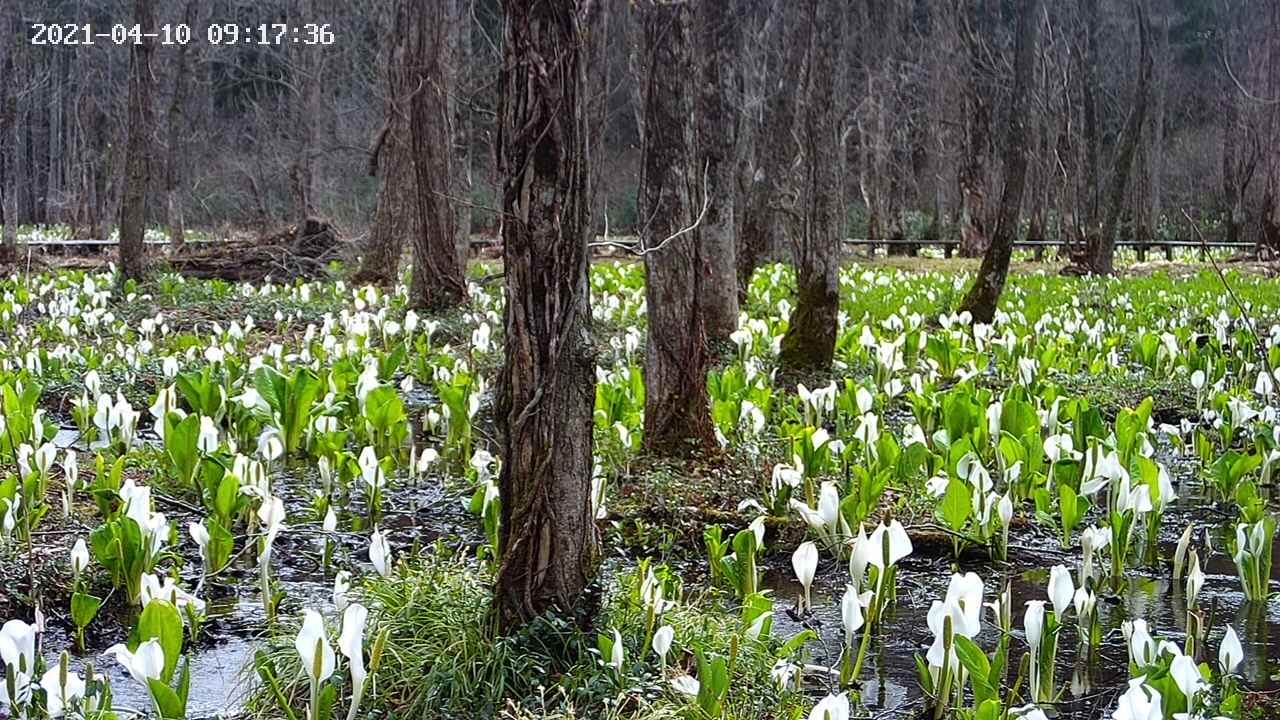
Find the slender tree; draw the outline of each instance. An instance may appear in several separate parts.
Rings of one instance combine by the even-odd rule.
[[[151,65],[153,42],[147,35],[154,35],[154,18],[151,0],[134,0],[134,21],[140,28],[142,38],[131,46],[125,171],[120,212],[119,234],[120,238],[120,270],[122,279],[139,279],[144,275],[146,262],[144,238],[147,213],[147,189],[150,178],[152,117],[152,91],[153,79]]]
[[[704,267],[715,260],[708,245],[701,243],[695,228],[700,211],[693,207],[701,174],[694,166],[693,89],[681,73],[692,64],[691,36],[692,8],[688,2],[640,1],[643,42],[643,98],[645,133],[643,171],[638,206],[640,216],[648,219],[643,230],[648,329],[645,363],[645,443],[651,450],[673,454],[689,448],[690,443],[707,447],[714,441],[706,384],[707,354],[705,313],[708,284]]]
[[[736,82],[736,69],[740,63],[738,18],[741,8],[736,7],[736,0],[703,1],[697,3],[696,33],[701,51],[698,58],[700,78],[697,106],[697,146],[700,159],[695,169],[699,173],[696,198],[705,193],[706,212],[698,229],[703,275],[703,309],[707,340],[712,345],[727,343],[732,332],[737,329],[739,308],[736,269],[736,174],[737,114],[733,100]],[[673,84],[681,84],[682,68],[672,68]]]
[[[592,0],[503,0],[504,59],[500,77],[498,165],[503,185],[503,231],[506,292],[504,364],[499,378],[495,412],[503,459],[499,481],[501,562],[496,576],[495,609],[500,627],[511,631],[549,610],[589,612],[583,591],[595,575],[600,556],[592,499],[592,436],[596,360],[590,335],[588,234],[590,229],[590,170],[585,55],[594,7]]]
[[[794,247],[797,281],[797,301],[783,340],[780,359],[784,368],[795,370],[829,368],[833,360],[838,308],[839,220],[838,129],[839,110],[835,95],[835,72],[844,16],[842,4],[823,0],[806,0],[800,3],[808,30],[808,68],[802,90],[805,104],[799,113],[804,175],[800,195],[803,207],[792,215],[799,227],[795,234]]]
[[[0,11],[0,35],[9,39],[0,44],[0,67],[6,80],[0,83],[0,184],[0,195],[3,199],[2,211],[4,224],[3,236],[0,240],[0,259],[11,259],[16,252],[18,219],[18,154],[19,142],[18,107],[19,75],[16,57],[22,44],[16,40],[18,30],[17,3],[11,3],[8,8]]]
[[[470,253],[473,218],[472,193],[474,187],[473,170],[472,80],[473,76],[472,7],[475,0],[449,0],[451,7],[450,39],[451,45],[450,90],[452,140],[453,144],[451,202],[455,218],[456,245],[461,267],[465,270]]]
[[[1013,244],[1017,236],[1028,169],[1030,134],[1027,127],[1032,121],[1031,102],[1033,91],[1037,39],[1041,20],[1039,0],[1021,0],[1018,9],[1014,66],[1014,86],[1009,109],[1009,122],[1005,153],[1005,183],[1001,197],[994,234],[985,252],[981,267],[960,308],[971,312],[974,322],[991,323],[1007,277]]]
[[[188,83],[190,43],[179,43],[175,51],[173,83],[169,106],[167,111],[165,184],[167,224],[169,228],[171,252],[181,252],[185,243],[185,219],[183,203],[185,158],[184,143],[186,130],[185,107]],[[183,22],[189,27],[197,27],[197,0],[186,0],[183,12]]]
[[[1153,71],[1151,52],[1149,45],[1149,29],[1143,0],[1135,0],[1133,4],[1139,29],[1139,61],[1140,67],[1132,105],[1120,139],[1106,193],[1106,209],[1100,233],[1089,237],[1087,262],[1090,272],[1100,275],[1110,275],[1114,270],[1114,254],[1116,237],[1142,128],[1144,124],[1149,100],[1151,75]]]

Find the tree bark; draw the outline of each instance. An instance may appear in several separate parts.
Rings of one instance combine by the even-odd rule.
[[[712,347],[729,342],[729,335],[737,329],[739,308],[736,264],[735,182],[736,168],[737,116],[733,101],[735,69],[740,59],[737,51],[739,32],[733,0],[704,1],[697,4],[697,33],[702,51],[699,61],[700,87],[697,111],[697,143],[701,161],[695,167],[696,190],[692,196],[699,199],[705,192],[707,211],[698,229],[704,279],[703,307],[707,340]],[[682,82],[683,67],[672,70],[675,83]]]
[[[452,202],[455,218],[456,249],[459,257],[459,266],[465,271],[470,254],[473,219],[472,196],[473,189],[472,112],[472,92],[467,84],[472,76],[473,63],[472,22],[472,0],[449,0],[453,5],[451,32],[452,51],[451,84],[453,145]]]
[[[640,217],[648,219],[644,228],[648,333],[645,361],[644,439],[647,449],[672,456],[696,447],[709,448],[714,441],[706,386],[707,346],[705,311],[709,280],[704,267],[715,258],[710,247],[700,243],[696,231],[687,230],[695,224],[699,211],[693,207],[701,174],[694,166],[693,89],[682,74],[694,62],[690,39],[692,10],[688,2],[669,3],[644,0],[639,4],[642,25],[644,61],[643,90],[645,134],[643,172],[638,208]]]
[[[119,224],[121,280],[140,280],[145,272],[146,257],[144,240],[147,211],[147,191],[150,178],[152,117],[152,73],[151,69],[152,41],[144,36],[154,33],[154,20],[151,0],[134,0],[134,22],[138,24],[144,37],[131,46],[126,159]]]
[[[766,36],[765,107],[760,132],[761,140],[756,143],[756,158],[747,190],[741,230],[736,249],[739,299],[744,300],[755,270],[768,259],[776,257],[775,249],[782,231],[778,209],[783,194],[790,185],[789,172],[797,149],[792,139],[796,108],[796,86],[805,51],[804,30],[799,18],[799,6],[790,0],[774,0],[767,23]]]
[[[3,198],[2,210],[4,227],[0,243],[0,259],[9,260],[16,255],[18,221],[18,189],[17,174],[19,139],[18,108],[19,78],[17,59],[20,43],[8,42],[0,45],[0,66],[7,81],[0,82],[0,175],[3,179],[0,189],[0,194]],[[0,15],[0,31],[13,37],[17,30],[18,20],[16,3]]]
[[[808,30],[809,61],[804,91],[805,101],[801,131],[804,159],[803,212],[798,222],[802,223],[795,249],[797,274],[797,301],[782,343],[780,360],[783,367],[792,370],[828,369],[832,363],[837,330],[839,243],[839,194],[838,161],[833,150],[839,146],[838,109],[834,91],[836,65],[844,15],[841,4],[822,0],[806,0],[803,4]]]
[[[293,63],[292,72],[298,95],[295,110],[296,147],[288,167],[288,180],[292,220],[299,223],[314,212],[314,178],[313,157],[316,152],[321,101],[321,63],[318,53],[322,51],[315,47],[294,43],[292,47]],[[317,16],[315,0],[300,0],[295,23],[313,22]]]
[[[1140,40],[1139,62],[1140,68],[1133,105],[1125,125],[1113,167],[1112,176],[1107,189],[1107,205],[1103,225],[1099,233],[1089,238],[1088,256],[1089,270],[1098,275],[1111,275],[1114,271],[1114,255],[1116,235],[1142,126],[1145,121],[1150,90],[1150,82],[1152,71],[1152,59],[1148,41],[1149,31],[1146,12],[1141,0],[1135,0],[1134,5],[1138,20]]]
[[[185,101],[187,81],[189,43],[178,44],[176,52],[172,93],[167,113],[166,146],[167,157],[165,182],[167,223],[170,237],[170,252],[181,253],[185,244],[185,221],[182,195],[183,191],[185,159],[183,144],[183,135],[185,128]],[[196,27],[196,0],[189,0],[184,5],[183,22],[190,27]]]
[[[1005,158],[1006,177],[999,208],[995,230],[974,283],[961,305],[961,309],[969,311],[975,322],[991,324],[1007,277],[1013,245],[1017,235],[1029,161],[1029,139],[1028,124],[1031,118],[1031,100],[1034,77],[1037,40],[1040,24],[1040,0],[1021,0],[1017,22],[1013,93],[1010,105],[1009,126]]]
[[[406,116],[408,107],[388,111],[387,122],[389,126],[378,152],[379,157],[377,170],[381,178],[374,217],[359,269],[353,277],[354,283],[387,286],[396,283],[404,239],[419,234],[418,229],[415,168],[410,153],[409,131]]]
[[[455,77],[451,64],[451,39],[447,23],[434,22],[431,13],[434,0],[407,0],[412,15],[400,26],[410,28],[411,85],[405,85],[410,101],[410,129],[411,154],[416,184],[416,203],[418,226],[413,233],[413,266],[409,298],[414,307],[435,312],[458,306],[465,300],[466,288],[457,242],[454,203],[450,198],[454,189],[452,182],[454,150],[450,119],[451,78]]]
[[[384,125],[374,143],[369,160],[369,173],[381,177],[373,222],[363,252],[360,267],[351,280],[356,283],[389,286],[397,281],[404,239],[418,234],[415,167],[412,159],[409,132],[410,97],[417,87],[408,68],[413,29],[417,24],[410,16],[413,7],[401,1],[386,7],[383,32],[388,39],[384,60],[387,98],[384,113]]]
[[[506,292],[504,364],[499,378],[495,415],[502,446],[500,561],[495,588],[495,610],[500,628],[511,632],[549,610],[592,614],[586,587],[595,575],[600,555],[591,499],[595,357],[590,332],[589,256],[590,192],[589,122],[586,114],[584,50],[594,9],[591,0],[504,0],[504,61],[500,79],[498,165],[503,181],[503,231]]]

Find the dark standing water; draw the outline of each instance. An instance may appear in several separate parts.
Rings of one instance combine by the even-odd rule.
[[[1069,611],[1058,642],[1056,688],[1066,688],[1056,709],[1062,718],[1085,720],[1108,716],[1128,678],[1128,651],[1120,627],[1125,620],[1146,619],[1155,638],[1183,643],[1186,627],[1186,605],[1182,581],[1174,582],[1166,560],[1158,573],[1152,568],[1130,569],[1116,586],[1099,589],[1098,611],[1103,640],[1091,659],[1078,651],[1074,609]],[[896,608],[887,616],[878,640],[870,648],[863,669],[861,689],[864,704],[876,717],[911,716],[925,707],[926,700],[920,687],[914,655],[924,655],[934,639],[925,619],[931,603],[944,597],[953,569],[950,558],[928,558],[920,550],[899,565]],[[1210,630],[1204,659],[1216,667],[1218,642],[1229,622],[1239,635],[1246,653],[1239,672],[1252,690],[1280,689],[1275,676],[1280,655],[1280,604],[1274,599],[1265,604],[1246,604],[1231,558],[1219,552],[1201,563],[1207,578],[1199,596]],[[784,611],[803,593],[788,564],[767,570],[763,585],[775,592],[774,634],[785,639],[808,627],[821,636],[809,645],[813,663],[836,667],[844,641],[839,606],[848,578],[847,568],[828,559],[821,564],[812,591],[814,614],[800,623]],[[1012,549],[1008,568],[992,564],[976,551],[964,554],[954,570],[977,573],[985,581],[985,602],[992,602],[1008,581],[1012,587],[1014,639],[1009,653],[1012,672],[1027,648],[1021,627],[1027,600],[1046,600],[1050,566],[1064,564],[1078,577],[1079,552],[1065,553],[1052,542],[1042,550],[1020,553]],[[976,640],[984,649],[994,649],[999,636],[989,609],[983,609],[983,630]],[[814,673],[806,677],[820,695],[833,680]],[[1170,509],[1164,532],[1180,532],[1185,526]],[[1174,543],[1161,543],[1162,558],[1173,557]],[[1226,548],[1224,527],[1214,539],[1214,548]],[[1275,555],[1280,558],[1280,536]]]

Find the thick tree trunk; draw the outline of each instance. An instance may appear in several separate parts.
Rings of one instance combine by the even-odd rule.
[[[359,269],[353,277],[353,282],[390,286],[397,280],[404,240],[419,233],[418,229],[415,166],[410,154],[409,131],[404,113],[408,112],[407,106],[388,111],[388,127],[378,150],[377,171],[381,178],[374,217]]]
[[[151,0],[134,0],[134,22],[139,25],[144,36],[142,41],[131,46],[126,161],[120,213],[119,233],[120,270],[122,279],[141,279],[145,272],[146,262],[144,238],[147,213],[147,193],[150,176],[152,113],[152,72],[150,64],[153,45],[146,35],[154,33],[154,20]]]
[[[1019,0],[1014,68],[1015,81],[1010,105],[1009,126],[1005,159],[1006,176],[994,234],[984,256],[982,264],[973,284],[961,305],[961,309],[970,311],[975,322],[991,323],[1007,277],[1013,245],[1017,235],[1029,161],[1029,138],[1028,125],[1031,120],[1031,102],[1037,40],[1040,23],[1040,0]]]
[[[704,315],[708,280],[704,266],[717,259],[690,228],[699,212],[693,206],[701,174],[694,166],[693,89],[682,73],[693,61],[690,38],[692,9],[688,3],[665,3],[643,0],[639,6],[643,30],[645,139],[642,182],[638,202],[639,216],[648,220],[644,228],[648,333],[645,362],[644,436],[646,447],[662,454],[677,454],[693,447],[710,447],[714,440],[706,385],[707,337]]]
[[[495,585],[495,611],[501,629],[511,632],[549,610],[590,615],[593,611],[585,590],[595,575],[600,555],[591,497],[595,358],[590,332],[589,258],[587,244],[590,227],[590,167],[584,53],[594,5],[590,0],[504,0],[504,61],[500,79],[498,165],[503,181],[503,231],[506,292],[504,365],[499,378],[495,414],[502,445],[500,562]]]
[[[1121,137],[1107,192],[1106,212],[1101,230],[1098,235],[1089,237],[1088,257],[1089,271],[1099,275],[1111,275],[1114,270],[1114,255],[1116,235],[1142,126],[1146,116],[1152,71],[1152,59],[1148,40],[1149,32],[1146,13],[1141,0],[1135,0],[1134,5],[1138,19],[1140,39],[1140,69],[1133,105]]]
[[[703,200],[707,209],[698,230],[703,275],[703,309],[708,343],[714,346],[729,342],[729,335],[737,328],[739,307],[736,267],[735,181],[736,169],[735,155],[737,115],[732,100],[735,70],[739,62],[737,18],[733,0],[698,3],[697,33],[702,51],[699,61],[700,85],[697,110],[697,144],[701,160],[695,167],[696,192],[692,196]],[[672,83],[683,83],[685,68],[674,68]]]
[[[183,142],[185,110],[184,104],[187,84],[189,44],[179,44],[176,53],[172,93],[167,113],[166,168],[165,186],[166,194],[166,213],[170,239],[170,252],[175,253],[181,252],[185,243],[185,221],[182,197],[185,160]],[[188,0],[184,7],[183,21],[190,27],[196,27],[196,0]]]
[[[838,160],[832,150],[839,145],[839,111],[834,92],[834,78],[844,17],[842,4],[818,0],[807,0],[803,4],[809,31],[809,69],[807,73],[801,133],[803,146],[805,179],[802,196],[805,205],[796,249],[797,299],[782,345],[780,360],[783,367],[793,370],[830,368],[832,362],[837,330],[839,243],[839,197]]]
[[[415,74],[409,69],[413,30],[418,25],[408,14],[416,10],[411,3],[398,2],[385,8],[382,31],[388,39],[384,60],[387,98],[384,111],[384,124],[373,144],[369,159],[369,174],[381,177],[374,217],[363,251],[360,267],[351,279],[354,283],[390,286],[398,280],[399,264],[405,239],[419,233],[415,170],[409,133],[410,97],[416,89]]]
[[[404,86],[411,98],[409,135],[416,188],[417,227],[413,235],[413,267],[409,298],[414,307],[431,311],[440,311],[460,305],[466,297],[466,286],[457,245],[455,203],[451,201],[454,151],[449,112],[450,79],[455,76],[451,66],[451,39],[447,23],[433,22],[430,11],[434,0],[409,0],[405,3],[413,15],[401,26],[410,29],[411,84]]]

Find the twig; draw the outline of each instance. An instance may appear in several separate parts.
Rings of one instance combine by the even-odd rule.
[[[1258,354],[1265,370],[1273,382],[1275,381],[1274,369],[1272,368],[1266,348],[1257,332],[1254,324],[1244,305],[1234,291],[1221,268],[1209,250],[1207,241],[1204,234],[1187,210],[1183,208],[1181,212],[1188,222],[1197,236],[1205,255],[1218,276],[1223,286],[1235,304],[1255,343],[1255,350]]]
[[[607,240],[607,229],[605,240],[589,243],[587,247],[609,246],[622,248],[640,257],[659,251],[670,242],[697,229],[705,218],[711,204],[710,195],[707,191],[708,183],[709,163],[704,165],[703,182],[703,204],[699,214],[692,224],[674,233],[652,247],[644,247],[643,234],[639,241],[640,249],[636,251],[635,247],[613,241]]]

